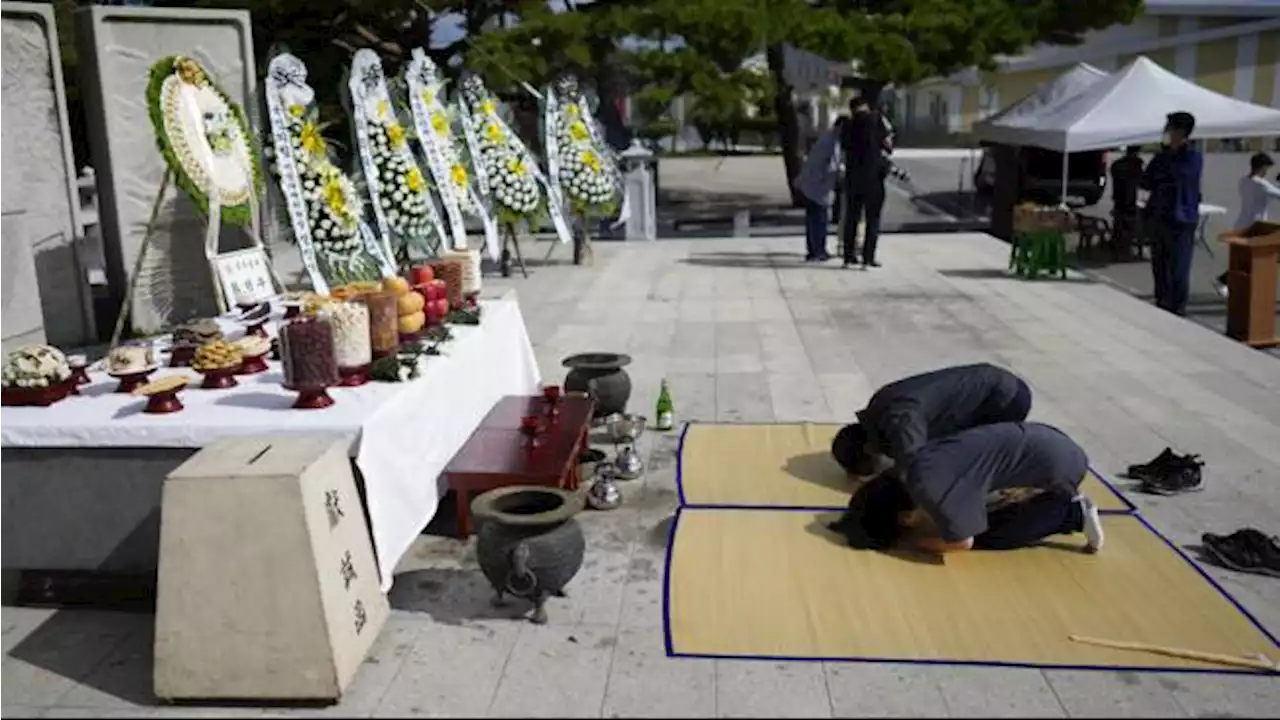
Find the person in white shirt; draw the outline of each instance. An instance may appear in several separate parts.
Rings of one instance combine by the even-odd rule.
[[[1255,222],[1268,220],[1268,205],[1271,201],[1280,199],[1280,188],[1264,177],[1274,166],[1274,162],[1268,154],[1260,152],[1250,158],[1250,173],[1239,181],[1240,211],[1233,227],[1237,229],[1246,228]],[[1228,294],[1227,281],[1227,272],[1216,277],[1215,285],[1218,293],[1225,298]]]

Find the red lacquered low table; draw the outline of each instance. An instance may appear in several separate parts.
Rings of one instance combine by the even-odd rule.
[[[566,488],[572,490],[578,488],[577,457],[587,441],[594,404],[586,395],[567,395],[560,398],[558,414],[548,415],[546,400],[541,397],[507,396],[497,403],[473,434],[445,468],[446,478],[456,497],[459,539],[471,535],[470,498],[474,494],[512,485],[534,485]],[[533,440],[519,428],[525,416],[536,416],[542,419],[543,428]]]
[[[505,396],[497,402],[481,422],[480,427],[488,429],[519,429],[523,418],[527,416],[545,416],[548,411],[548,401],[542,396],[512,396]],[[559,413],[556,417],[560,421],[567,421],[571,424],[578,423],[582,412],[587,412],[586,420],[589,424],[593,404],[589,396],[582,393],[569,393],[561,396],[557,404]],[[588,430],[584,427],[584,433]]]

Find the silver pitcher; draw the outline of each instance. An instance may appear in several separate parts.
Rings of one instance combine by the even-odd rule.
[[[625,480],[633,480],[641,476],[644,471],[644,464],[634,445],[626,445],[618,451],[614,462],[619,478]]]
[[[644,416],[618,413],[606,418],[606,428],[615,446],[616,454],[614,462],[619,479],[630,480],[640,477],[644,471],[644,464],[640,455],[635,448],[636,440],[643,434],[647,420]]]
[[[587,504],[594,510],[610,510],[615,509],[621,505],[623,500],[622,494],[616,483],[618,470],[613,464],[606,462],[600,462],[595,467],[595,473],[593,482],[587,494]]]

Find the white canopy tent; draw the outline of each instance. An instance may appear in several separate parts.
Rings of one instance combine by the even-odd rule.
[[[1238,100],[1202,87],[1169,72],[1144,56],[1140,56],[1123,69],[1094,82],[1072,96],[1066,96],[1007,128],[1000,142],[1045,148],[1062,152],[1080,152],[1157,141],[1161,136],[1168,114],[1177,111],[1189,112],[1196,117],[1195,138],[1254,137],[1280,135],[1280,110]]]
[[[1099,81],[1108,77],[1107,73],[1087,63],[1080,63],[1053,80],[1038,87],[1031,93],[994,115],[974,125],[975,136],[982,141],[1018,145],[1026,144],[1027,133],[1038,128],[1043,113],[1068,99],[1078,95]]]

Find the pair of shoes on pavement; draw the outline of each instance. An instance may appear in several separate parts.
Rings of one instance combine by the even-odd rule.
[[[868,262],[864,261],[860,263],[861,268],[865,270],[870,267],[881,267],[881,263],[875,260],[873,260]],[[855,261],[845,260],[842,266],[845,269],[850,269],[859,266]]]
[[[1163,451],[1149,462],[1130,466],[1125,474],[1130,478],[1139,480],[1141,484],[1139,489],[1144,492],[1163,495],[1174,495],[1203,489],[1202,469],[1204,465],[1197,454],[1179,455],[1167,446]]]
[[[1228,535],[1202,534],[1202,542],[1206,554],[1216,562],[1227,568],[1238,571],[1280,577],[1280,538],[1266,535],[1260,531],[1252,528],[1245,528]]]

